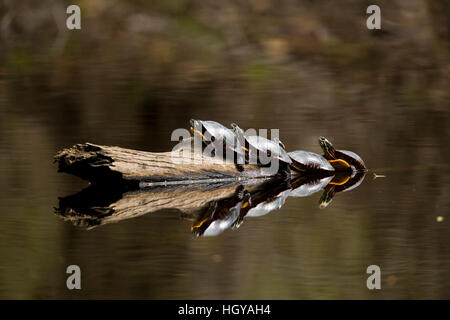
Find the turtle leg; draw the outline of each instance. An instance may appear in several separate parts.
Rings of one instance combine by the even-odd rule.
[[[245,190],[242,185],[242,189],[239,190],[240,194],[239,194],[240,200],[243,201],[242,205],[240,209],[244,208],[248,206],[251,206],[251,194],[246,190]],[[239,216],[233,224],[232,227],[233,230],[239,228],[240,226],[243,222],[245,214],[242,214],[242,212],[240,212]],[[240,197],[241,196],[242,194],[242,197]]]
[[[279,172],[279,173],[283,179],[284,180],[286,181],[290,181],[291,177],[291,171],[289,166],[290,165],[282,163],[284,164],[280,165]]]
[[[235,194],[236,192],[236,197],[240,202],[243,199],[246,192],[246,191],[243,185],[239,185],[236,189]]]
[[[197,220],[193,223],[191,227],[191,231],[195,237],[200,237],[203,233],[205,230],[204,225],[208,220],[212,220],[216,211],[218,206],[217,201],[211,201],[208,205],[203,215],[202,213],[202,217],[197,218]]]
[[[218,204],[217,201],[212,201],[209,205],[207,210],[208,214],[207,215],[212,219],[214,215],[215,211],[216,212]]]
[[[233,230],[238,229],[243,222],[244,218],[244,217],[240,215],[234,223],[233,222],[232,228]]]

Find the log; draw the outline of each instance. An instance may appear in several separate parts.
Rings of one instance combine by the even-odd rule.
[[[59,199],[59,206],[55,211],[56,215],[64,220],[69,221],[74,225],[82,228],[91,229],[102,225],[119,222],[125,220],[135,218],[150,213],[167,209],[174,209],[178,210],[182,213],[192,215],[206,207],[209,202],[218,199],[229,197],[235,193],[236,185],[227,185],[212,189],[207,185],[196,185],[196,188],[184,188],[179,186],[172,188],[163,188],[145,189],[141,191],[136,191],[126,192],[122,194],[111,192],[95,186],[91,186],[77,194]]]
[[[277,179],[264,178],[262,179],[249,179],[227,183],[179,185],[164,187],[147,188],[135,191],[122,191],[115,189],[108,189],[101,186],[92,185],[73,195],[59,198],[59,206],[55,210],[55,214],[62,219],[71,223],[75,226],[90,230],[97,227],[138,217],[158,211],[171,209],[180,211],[183,219],[192,221],[198,218],[208,207],[211,202],[234,197],[239,186],[244,187],[249,192],[253,194],[259,190],[266,189],[269,194],[278,192],[274,186],[283,186],[282,182],[277,183]]]
[[[188,154],[181,152],[165,152],[159,153],[140,151],[113,146],[106,146],[89,143],[84,143],[62,150],[55,155],[54,161],[58,163],[58,171],[72,174],[95,184],[118,185],[133,189],[148,187],[165,186],[179,184],[208,183],[240,180],[271,176],[260,167],[252,164],[244,165],[244,170],[240,172],[234,163],[215,158],[193,153]],[[191,140],[185,142],[190,144]]]

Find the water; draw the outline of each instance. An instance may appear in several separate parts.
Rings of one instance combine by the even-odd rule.
[[[449,162],[448,53],[444,46],[418,45],[428,50],[425,55],[415,48],[375,39],[361,40],[361,47],[345,44],[320,47],[296,47],[290,57],[267,57],[251,53],[218,52],[211,34],[204,35],[213,45],[207,50],[171,35],[168,39],[158,38],[144,50],[136,50],[148,42],[143,38],[128,38],[119,33],[117,37],[95,39],[102,47],[91,47],[86,35],[72,35],[63,49],[6,41],[0,56],[0,213],[0,298],[50,299],[101,298],[152,299],[341,299],[446,299],[450,298],[450,239]],[[169,151],[174,145],[169,136],[175,128],[188,128],[190,118],[218,121],[226,125],[235,122],[244,128],[280,128],[280,137],[289,151],[298,149],[319,152],[318,137],[324,135],[340,148],[354,151],[362,157],[370,170],[361,185],[351,191],[337,194],[327,208],[319,209],[320,192],[304,198],[288,197],[281,208],[261,217],[246,218],[238,230],[227,230],[215,237],[192,237],[189,215],[174,208],[157,211],[87,229],[55,215],[60,198],[75,194],[88,186],[83,180],[58,172],[52,158],[57,151],[77,143],[88,142],[151,151]],[[82,272],[82,291],[66,289],[66,267],[73,264],[80,265]],[[366,268],[374,264],[381,267],[382,290],[368,290]],[[185,47],[171,46],[181,40]],[[374,180],[373,173],[386,176]]]

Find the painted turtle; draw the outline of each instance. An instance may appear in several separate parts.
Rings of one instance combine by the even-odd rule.
[[[324,190],[319,201],[319,208],[323,209],[327,207],[331,202],[333,198],[337,193],[349,191],[354,189],[360,185],[364,179],[366,172],[364,171],[355,171],[350,175],[342,173],[336,175],[328,184],[324,189]]]
[[[319,144],[324,152],[324,156],[330,163],[334,167],[336,171],[341,171],[360,170],[365,171],[367,170],[363,161],[360,156],[353,152],[345,150],[336,150],[333,146],[330,141],[323,137],[319,137]]]
[[[244,204],[241,209],[240,215],[232,227],[237,228],[242,224],[244,217],[256,217],[265,215],[274,210],[277,210],[281,208],[285,202],[291,191],[290,186],[288,181],[275,178],[268,181],[259,186],[257,190],[252,192],[251,197],[251,201],[248,205]]]
[[[238,143],[245,152],[245,157],[246,163],[257,163],[263,166],[267,167],[271,166],[273,160],[277,160],[279,164],[278,170],[286,179],[290,179],[290,170],[289,166],[292,162],[289,156],[283,148],[283,143],[277,138],[270,140],[260,136],[246,136],[241,128],[232,122],[231,126],[238,140]]]
[[[236,192],[234,197],[211,202],[207,210],[198,221],[192,225],[191,230],[195,236],[216,236],[233,226],[233,225],[240,216],[241,207],[248,206],[251,202],[251,197],[249,192],[241,190]]]
[[[244,160],[245,154],[243,150],[237,146],[237,138],[234,132],[228,128],[217,122],[213,121],[204,121],[191,119],[190,122],[191,128],[190,128],[193,133],[201,137],[204,145],[207,146],[212,144],[214,153],[213,156],[221,151],[224,159],[227,157],[227,150],[230,150],[239,171],[243,170],[242,164],[244,164]]]
[[[278,194],[272,198],[260,203],[254,207],[250,209],[246,215],[248,217],[256,217],[260,216],[265,215],[271,211],[280,209],[284,204],[291,191],[290,189],[286,189]]]
[[[331,164],[322,156],[318,154],[312,152],[297,150],[298,151],[289,152],[288,154],[292,161],[290,167],[294,170],[304,173],[316,173],[320,172],[323,173],[327,173],[327,172],[331,174],[335,170]]]

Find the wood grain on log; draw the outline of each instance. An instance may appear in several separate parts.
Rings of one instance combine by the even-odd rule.
[[[54,158],[58,164],[59,172],[65,172],[77,176],[94,183],[108,183],[113,182],[130,186],[135,188],[161,185],[198,183],[204,181],[216,181],[237,180],[267,176],[258,165],[245,165],[242,172],[238,171],[234,163],[211,157],[191,153],[187,155],[181,151],[177,152],[167,152],[159,153],[140,151],[112,146],[105,146],[88,143],[83,143],[60,151]]]
[[[90,229],[102,225],[138,217],[149,213],[167,209],[175,209],[180,211],[185,214],[193,214],[197,211],[201,211],[211,201],[232,196],[236,190],[236,185],[227,185],[212,189],[208,186],[200,186],[193,188],[184,188],[180,187],[172,188],[156,188],[154,191],[150,190],[134,192],[127,192],[122,195],[118,194],[114,195],[108,194],[97,188],[93,187],[84,190],[78,194],[60,199],[60,205],[56,210],[56,214],[65,220],[71,221],[74,225]]]
[[[275,193],[279,192],[272,186],[277,185],[277,179],[247,179],[231,183],[199,184],[180,186],[148,188],[137,191],[122,192],[118,190],[110,190],[97,186],[91,186],[76,194],[59,199],[59,207],[55,209],[55,213],[61,218],[79,227],[90,229],[103,225],[122,221],[134,218],[150,213],[163,210],[178,210],[184,218],[191,217],[187,220],[194,220],[213,201],[229,198],[235,196],[239,186],[243,186],[248,192],[253,193],[265,187],[270,180],[272,184],[267,188]]]

